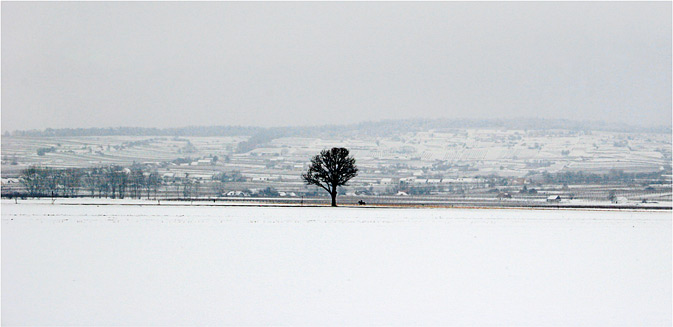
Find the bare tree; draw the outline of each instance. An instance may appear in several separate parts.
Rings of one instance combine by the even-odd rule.
[[[302,175],[303,180],[309,185],[316,185],[326,190],[331,195],[331,205],[336,207],[337,187],[346,185],[347,182],[357,175],[358,169],[355,164],[355,159],[349,155],[349,150],[345,148],[337,148],[335,147],[329,150],[322,150],[319,155],[314,156],[311,161],[311,164],[306,174]]]
[[[47,194],[53,197],[58,195],[58,192],[61,187],[61,172],[54,169],[55,168],[47,167],[44,170],[46,174],[46,188]]]
[[[63,188],[64,194],[66,196],[77,196],[78,192],[81,183],[83,172],[81,169],[73,168],[67,168],[61,172],[61,177],[62,179],[61,184]]]
[[[28,192],[28,195],[34,197],[40,195],[44,192],[43,186],[45,177],[44,176],[44,169],[40,167],[34,166],[30,166],[22,171],[20,181],[24,186]]]
[[[130,170],[131,172],[129,176],[130,187],[132,192],[131,197],[140,199],[142,194],[142,190],[145,186],[145,178],[143,170],[141,166],[137,165],[133,165]]]
[[[96,187],[98,191],[98,196],[99,198],[103,197],[107,198],[109,191],[111,187],[110,179],[108,178],[109,174],[109,167],[100,167],[94,169],[94,175],[95,179]]]
[[[109,184],[110,191],[112,199],[116,198],[123,199],[125,196],[125,192],[127,187],[130,170],[117,165],[110,165],[107,170],[107,175],[106,177]]]
[[[90,192],[90,197],[94,197],[96,188],[97,188],[97,181],[96,172],[95,168],[85,171],[82,178],[82,184],[86,190]]]
[[[160,184],[161,184],[161,180],[159,176],[157,171],[150,171],[148,175],[146,181],[147,195],[148,201],[150,198],[150,192],[154,190],[154,195],[156,200],[157,194],[157,190]]]

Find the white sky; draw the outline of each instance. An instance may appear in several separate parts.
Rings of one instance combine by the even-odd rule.
[[[640,125],[671,125],[671,2],[536,2],[433,2],[429,3],[301,2],[185,2],[179,3],[111,2],[2,2],[2,131],[41,128],[130,126],[169,127],[192,125],[256,125],[261,126],[321,124],[414,117],[479,118],[531,117],[603,120]]]

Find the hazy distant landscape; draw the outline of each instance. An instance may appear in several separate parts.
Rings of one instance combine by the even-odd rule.
[[[310,200],[324,196],[316,187],[303,185],[301,174],[307,167],[311,156],[323,149],[338,145],[349,148],[357,161],[361,174],[340,191],[351,204],[362,198],[371,203],[410,203],[424,199],[429,203],[459,203],[506,204],[515,202],[546,203],[606,203],[640,205],[656,203],[671,205],[671,128],[660,127],[648,129],[599,123],[532,119],[527,121],[511,120],[400,120],[336,126],[295,128],[195,127],[175,129],[148,129],[140,128],[44,130],[27,132],[17,131],[2,138],[2,196],[27,194],[21,171],[35,166],[59,169],[79,169],[77,190],[68,194],[59,187],[42,192],[48,195],[109,197],[87,184],[86,170],[114,165],[143,172],[144,179],[135,182],[123,196],[136,198],[221,199],[256,197]],[[158,177],[153,190],[145,181],[150,173]]]

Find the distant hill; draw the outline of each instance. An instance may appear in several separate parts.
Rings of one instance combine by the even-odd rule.
[[[465,128],[496,128],[526,130],[549,130],[558,129],[578,131],[605,131],[635,133],[671,133],[671,126],[644,127],[598,121],[578,121],[563,119],[545,119],[530,118],[526,119],[420,119],[386,120],[374,122],[365,122],[352,124],[293,127],[263,127],[241,126],[193,126],[174,128],[113,127],[109,128],[74,128],[16,131],[4,135],[9,136],[56,137],[89,136],[226,136],[243,135],[254,136],[261,141],[286,136],[325,137],[366,136],[394,136],[402,133],[435,130]]]

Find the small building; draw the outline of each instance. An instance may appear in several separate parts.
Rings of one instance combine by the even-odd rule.
[[[560,195],[551,195],[553,196],[548,196],[546,200],[548,202],[561,202],[562,199]]]
[[[246,197],[250,196],[250,193],[242,191],[230,191],[226,193],[226,196],[241,196]]]

